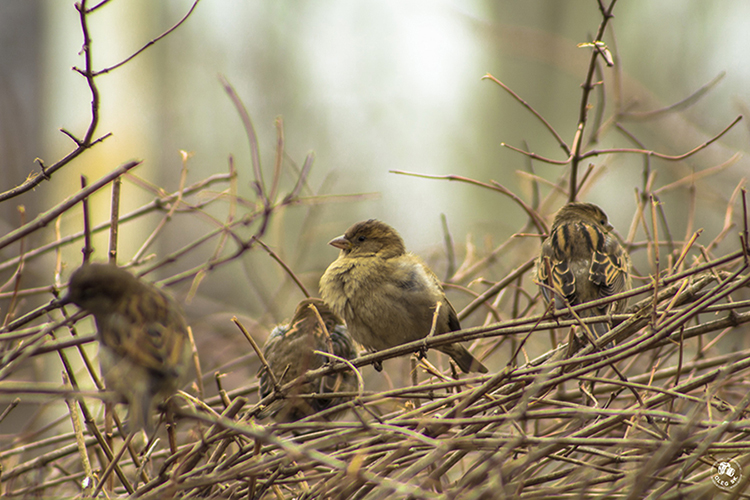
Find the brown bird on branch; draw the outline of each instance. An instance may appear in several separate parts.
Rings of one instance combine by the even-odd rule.
[[[153,429],[151,416],[157,404],[175,393],[186,380],[189,370],[191,352],[186,323],[180,306],[165,293],[153,285],[139,279],[115,265],[93,263],[83,265],[72,274],[65,301],[74,303],[94,316],[100,339],[100,365],[107,387],[120,395],[129,405],[128,429],[133,432],[143,428],[149,433]]]
[[[320,298],[310,298],[299,303],[292,319],[289,323],[275,327],[266,342],[263,353],[278,384],[282,385],[295,379],[307,371],[319,368],[335,359],[313,352],[318,351],[332,354],[339,358],[353,359],[358,355],[342,319],[333,312]],[[357,390],[357,382],[354,374],[348,370],[340,373],[328,375],[294,387],[283,399],[275,401],[261,411],[257,417],[264,418],[269,415],[279,422],[291,422],[304,418],[352,398],[298,398],[299,394],[315,394],[322,395],[338,392],[352,392]],[[261,367],[258,376],[260,380],[260,394],[262,398],[272,393],[274,389],[271,377],[265,367]]]
[[[352,337],[371,351],[378,351],[425,338],[430,333],[436,308],[440,305],[434,334],[439,335],[461,329],[456,312],[448,301],[437,277],[418,256],[406,252],[403,240],[393,228],[382,222],[372,219],[354,224],[341,236],[328,243],[341,250],[339,256],[327,269],[320,281],[321,295],[336,313],[343,317]],[[477,360],[461,344],[453,343],[435,348],[451,357],[463,372],[487,373],[487,368]]]
[[[536,263],[536,278],[543,296],[548,303],[554,300],[554,306],[558,310],[614,295],[631,288],[630,257],[611,232],[613,228],[603,210],[594,204],[578,202],[572,202],[561,208],[555,216],[549,236],[542,244],[540,255]],[[622,312],[628,303],[626,298],[579,312],[582,318]],[[596,336],[600,337],[609,331],[610,325],[606,323],[595,323],[592,328]]]

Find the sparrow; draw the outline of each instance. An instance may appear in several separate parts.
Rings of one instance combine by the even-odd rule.
[[[549,303],[554,299],[554,305],[557,310],[614,295],[631,288],[630,257],[611,232],[613,228],[602,209],[594,204],[579,202],[570,202],[556,213],[549,236],[544,240],[536,265],[535,279],[545,300]],[[626,298],[580,312],[580,316],[589,317],[622,312],[628,303]],[[592,325],[595,336],[600,337],[609,331],[610,325],[603,323],[597,323]]]
[[[297,306],[294,315],[289,323],[276,326],[272,331],[263,348],[263,354],[279,385],[283,385],[310,370],[319,368],[333,360],[333,359],[313,351],[329,353],[343,359],[355,359],[357,353],[343,320],[331,310],[323,300],[316,298],[302,300]],[[297,398],[298,394],[320,394],[357,391],[357,383],[355,375],[349,370],[328,375],[295,387],[290,394],[286,394],[284,399],[276,400],[258,414],[259,419],[269,415],[279,422],[293,422],[346,401],[352,398]],[[270,375],[264,366],[258,372],[261,399],[273,392],[273,382]]]
[[[82,265],[71,276],[67,295],[62,301],[73,303],[94,316],[100,341],[100,364],[107,388],[115,391],[129,406],[128,431],[145,429],[148,434],[153,429],[151,416],[157,404],[175,393],[185,383],[189,370],[191,352],[186,321],[179,305],[163,291],[113,264],[90,263]]]
[[[437,277],[419,257],[406,251],[404,242],[396,230],[381,221],[372,219],[354,224],[343,234],[328,243],[341,250],[338,258],[327,268],[320,281],[320,291],[323,298],[337,314],[343,317],[352,337],[371,351],[378,351],[425,338],[430,333],[436,308],[440,305],[434,335],[440,335],[461,329],[456,312],[448,300]],[[453,343],[436,348],[450,356],[463,372],[487,373],[487,368],[477,360],[461,344]]]

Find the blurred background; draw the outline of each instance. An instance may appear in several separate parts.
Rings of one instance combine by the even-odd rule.
[[[440,241],[439,213],[445,213],[455,238],[462,242],[467,234],[506,237],[514,231],[519,210],[509,200],[476,188],[398,176],[388,170],[462,175],[482,180],[495,179],[513,190],[524,190],[524,182],[515,172],[524,168],[525,158],[499,145],[503,142],[560,160],[565,155],[538,121],[492,82],[480,78],[488,72],[507,84],[545,116],[567,142],[572,142],[589,51],[575,46],[591,39],[601,21],[596,2],[564,1],[412,1],[408,2],[203,0],[186,24],[123,67],[99,79],[102,103],[100,132],[112,131],[113,137],[80,160],[73,172],[42,189],[68,194],[78,186],[78,174],[106,170],[132,157],[146,160],[138,174],[173,187],[180,171],[179,148],[196,154],[190,164],[193,178],[225,170],[230,153],[245,178],[240,187],[248,194],[249,150],[240,120],[216,77],[221,73],[235,87],[253,119],[266,169],[272,168],[276,116],[284,117],[287,155],[301,164],[307,151],[316,152],[311,184],[332,193],[377,192],[378,199],[324,208],[320,240],[338,235],[352,222],[367,217],[380,217],[400,229],[412,249],[423,251]],[[630,1],[617,3],[606,41],[620,57],[623,107],[630,111],[647,111],[682,100],[723,71],[727,77],[704,98],[684,112],[649,123],[631,125],[645,146],[670,154],[680,154],[719,132],[750,100],[750,67],[746,54],[750,5],[742,1]],[[25,179],[37,156],[51,162],[71,150],[71,142],[58,129],[81,133],[90,118],[89,95],[84,79],[69,68],[82,64],[79,18],[70,1],[31,1],[0,4],[1,48],[0,108],[3,190]],[[187,0],[111,2],[91,19],[94,64],[101,69],[119,62],[179,20],[192,4]],[[595,164],[608,169],[608,181],[588,197],[608,209],[617,227],[628,223],[632,205],[640,157],[596,158]],[[747,148],[747,129],[743,124],[706,152],[681,164],[657,165],[657,169],[701,169],[727,159],[726,152]],[[21,201],[41,209],[55,200],[34,192]],[[536,163],[538,174],[556,179],[560,167]],[[601,146],[628,145],[619,134],[604,134]],[[332,249],[319,263],[334,255]]]
[[[338,253],[326,243],[359,219],[378,218],[399,229],[409,249],[426,258],[443,279],[447,268],[441,214],[445,215],[461,263],[466,253],[485,255],[522,228],[527,216],[509,198],[477,186],[393,174],[392,170],[495,180],[530,202],[529,159],[500,145],[505,143],[561,161],[567,156],[540,122],[496,84],[481,77],[490,72],[540,112],[569,145],[575,133],[590,50],[576,45],[593,39],[602,17],[595,1],[307,1],[203,0],[183,25],[127,64],[97,79],[102,101],[99,134],[113,134],[35,190],[0,206],[4,234],[19,225],[18,204],[26,206],[28,220],[79,190],[81,173],[94,180],[132,158],[145,160],[134,173],[169,192],[178,190],[182,162],[179,150],[189,151],[188,184],[228,170],[230,155],[238,172],[238,196],[250,201],[237,211],[250,210],[255,199],[249,144],[240,117],[218,79],[221,74],[233,86],[253,120],[267,184],[272,175],[276,144],[275,119],[283,117],[286,156],[280,194],[290,193],[306,155],[314,150],[315,159],[304,195],[333,195],[290,207],[275,215],[264,238],[316,296],[318,278]],[[750,5],[745,1],[632,0],[619,2],[604,40],[616,58],[615,68],[605,68],[605,120],[617,111],[643,114],[681,101],[724,72],[725,77],[698,101],[648,120],[623,117],[622,124],[648,148],[676,156],[714,137],[750,103]],[[82,136],[90,119],[90,93],[84,78],[70,68],[83,65],[81,23],[72,2],[32,0],[0,3],[0,191],[11,189],[37,169],[35,157],[52,164],[75,147],[60,129]],[[212,269],[186,306],[208,374],[248,346],[228,318],[241,315],[261,343],[274,323],[289,317],[303,296],[266,252],[256,248],[229,264]],[[114,0],[89,18],[94,66],[100,69],[119,63],[183,18],[193,3],[185,0]],[[730,196],[750,170],[742,157],[707,177],[661,195],[675,241],[688,231],[686,207],[692,195],[697,203],[695,228],[706,228],[700,240],[707,244],[721,232]],[[580,197],[601,205],[623,237],[628,236],[636,209],[636,190],[643,187],[643,156],[621,154],[592,157],[597,179]],[[746,119],[706,150],[681,162],[652,161],[655,188],[720,165],[749,148]],[[149,250],[161,258],[215,228],[200,218],[176,218]],[[122,226],[118,262],[127,263],[162,217],[153,216]],[[523,259],[501,257],[478,279],[498,280],[538,249],[538,241],[529,239]],[[124,181],[121,214],[153,200],[154,193],[128,180]],[[206,261],[214,247],[198,250],[148,278],[165,278]],[[635,147],[609,123],[591,148]],[[30,281],[51,282],[55,257],[48,255],[27,272]],[[109,220],[109,190],[91,197],[93,223]],[[534,161],[535,174],[554,183],[568,168]],[[80,244],[65,247],[63,282],[80,262]],[[81,229],[80,207],[65,214],[62,234]],[[35,247],[54,239],[52,230],[36,231],[26,244]],[[106,235],[95,239],[95,260],[105,260]],[[224,221],[229,203],[218,203],[207,212]],[[171,288],[180,301],[187,299],[189,280]],[[633,255],[641,277],[651,272],[645,257]],[[449,291],[458,309],[472,297]],[[562,197],[542,209],[549,216],[564,202]],[[255,365],[250,362],[240,375],[254,375]],[[17,248],[5,249],[4,259],[13,256]],[[599,94],[590,103],[602,105]],[[636,230],[633,241],[645,239]]]

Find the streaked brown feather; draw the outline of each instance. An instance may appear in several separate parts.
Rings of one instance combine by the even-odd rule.
[[[617,294],[631,288],[629,256],[610,232],[612,228],[605,213],[596,205],[576,202],[562,207],[556,215],[548,238],[543,242],[536,268],[536,278],[539,283],[542,294],[548,302],[554,300],[556,309],[566,308],[568,304],[572,306]],[[623,311],[628,301],[623,299],[612,304],[584,312],[585,317]],[[596,329],[599,336],[608,329],[598,324]]]
[[[288,324],[279,325],[274,329],[264,345],[264,355],[277,380],[281,385],[295,379],[309,370],[320,368],[332,360],[313,351],[327,352],[344,359],[352,359],[357,356],[357,352],[342,320],[320,299],[306,299],[299,303],[292,319]],[[356,377],[350,370],[332,375],[325,376],[296,387],[284,399],[275,401],[259,414],[259,418],[264,418],[269,415],[282,422],[296,421],[343,402],[345,398],[298,398],[299,394],[346,392],[356,391],[357,386]],[[258,373],[261,398],[269,395],[273,390],[272,379],[263,366]]]
[[[150,416],[158,400],[168,397],[183,384],[188,373],[191,351],[188,339],[187,325],[179,305],[157,287],[139,279],[124,270],[109,264],[85,264],[72,274],[67,299],[94,315],[101,342],[100,351],[101,368],[108,388],[117,392],[130,404],[130,429],[135,430],[141,428],[151,429]]]

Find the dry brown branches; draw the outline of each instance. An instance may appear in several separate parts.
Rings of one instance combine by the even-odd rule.
[[[361,356],[349,362],[334,361],[281,386],[261,400],[251,371],[266,362],[246,346],[244,335],[256,348],[266,317],[237,318],[241,311],[203,313],[213,293],[201,294],[215,276],[247,282],[248,257],[265,258],[279,273],[258,301],[270,310],[290,288],[307,297],[318,279],[293,264],[286,250],[268,242],[290,207],[302,206],[306,223],[313,203],[329,202],[308,184],[314,157],[310,153],[299,170],[286,158],[283,122],[277,121],[274,166],[262,169],[259,139],[239,94],[224,77],[221,82],[243,123],[252,163],[243,171],[230,158],[226,172],[194,180],[188,174],[186,153],[178,186],[157,187],[136,175],[138,162],[127,162],[0,239],[0,249],[22,242],[21,250],[0,263],[0,270],[13,274],[0,290],[5,322],[0,334],[0,424],[22,413],[12,432],[0,437],[1,491],[7,497],[89,495],[94,492],[141,497],[424,499],[701,497],[719,492],[710,477],[716,460],[734,458],[741,467],[750,467],[748,378],[750,374],[750,351],[744,341],[750,320],[748,237],[744,181],[723,202],[701,207],[723,218],[723,227],[696,230],[695,209],[686,210],[687,228],[684,239],[676,233],[658,198],[723,174],[735,159],[660,185],[649,159],[682,160],[711,145],[738,121],[688,153],[671,156],[650,151],[618,121],[626,112],[617,109],[610,122],[638,148],[585,149],[585,127],[600,135],[605,127],[589,124],[591,93],[608,82],[594,82],[601,59],[609,64],[610,50],[603,42],[615,3],[599,2],[601,22],[595,38],[584,46],[591,51],[572,144],[519,95],[495,77],[487,75],[540,120],[566,154],[565,161],[554,161],[514,147],[531,159],[567,167],[558,180],[545,187],[533,171],[525,176],[533,182],[532,199],[495,182],[454,175],[399,174],[459,182],[511,199],[523,220],[516,232],[480,256],[467,250],[465,262],[447,278],[450,293],[464,300],[460,320],[470,328]],[[82,314],[63,309],[57,299],[67,277],[61,254],[83,239],[105,231],[111,232],[105,255],[148,279],[158,274],[162,286],[173,287],[188,306],[196,331],[191,339],[198,381],[176,396],[166,410],[169,432],[162,428],[153,436],[124,436],[118,410],[108,423],[103,408],[113,397],[104,390],[94,358],[95,328]],[[623,240],[638,264],[639,287],[612,297],[556,312],[545,310],[531,275],[539,240],[548,230],[549,216],[563,199],[576,199],[582,186],[596,182],[596,175],[576,173],[581,161],[597,156],[636,153],[644,156],[644,172],[630,229]],[[298,395],[307,398],[349,396],[350,401],[294,423],[257,421],[258,411],[315,377],[357,368],[358,392]],[[460,379],[450,366],[424,360],[415,364],[406,384],[373,390],[370,365],[427,350],[434,361],[434,347],[463,340],[491,370],[488,375]],[[190,14],[121,63],[99,71],[91,66],[90,14],[107,5],[107,0],[91,8],[78,4],[86,64],[80,70],[92,94],[92,118],[83,140],[65,132],[77,144],[73,152],[26,183],[0,196],[0,202],[32,188],[106,137],[95,138],[99,101],[95,78],[122,66],[179,27]],[[109,221],[63,234],[50,226],[62,217],[78,218],[77,204],[114,182]],[[576,318],[579,311],[629,296],[627,313],[605,318]],[[120,189],[145,189],[154,199],[127,213],[119,213]],[[148,226],[133,255],[123,255],[120,244],[124,224]],[[612,320],[612,330],[593,346],[581,335],[582,323]],[[30,262],[44,271],[45,282],[25,287]],[[449,261],[459,254],[444,220]],[[198,236],[182,241],[179,233],[192,226],[203,228]],[[658,113],[676,112],[697,99],[697,95]],[[253,186],[250,198],[238,195],[240,181]],[[747,497],[743,482],[733,490],[736,497]],[[165,240],[172,244],[167,252],[157,245]],[[231,326],[228,342],[220,330]],[[229,354],[212,356],[224,345]],[[239,336],[230,319],[242,327]]]

